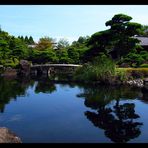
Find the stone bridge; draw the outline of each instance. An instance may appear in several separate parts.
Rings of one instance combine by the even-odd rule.
[[[43,64],[39,65],[33,65],[30,67],[30,71],[31,75],[37,76],[38,75],[50,76],[52,74],[72,74],[77,68],[82,66],[83,65],[68,64]]]

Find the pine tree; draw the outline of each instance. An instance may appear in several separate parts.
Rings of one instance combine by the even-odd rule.
[[[28,44],[29,44],[29,40],[27,36],[25,36],[25,43]]]
[[[19,38],[23,41],[24,41],[24,37],[22,36]]]
[[[29,44],[34,44],[34,41],[32,36],[30,36],[29,39]]]

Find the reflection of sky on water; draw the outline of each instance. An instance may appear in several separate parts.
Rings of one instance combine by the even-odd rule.
[[[32,84],[28,79],[28,82],[19,81],[2,81],[0,84],[0,90],[1,94],[0,103],[0,109],[4,111],[0,113],[0,127],[8,127],[18,135],[20,136],[23,142],[65,142],[63,143],[70,142],[79,143],[83,142],[86,143],[90,142],[95,143],[105,143],[112,142],[117,139],[115,138],[123,135],[118,132],[113,132],[114,134],[110,131],[119,130],[120,124],[118,124],[120,118],[122,125],[122,129],[128,134],[128,130],[133,134],[132,136],[128,135],[129,139],[127,142],[147,142],[148,133],[147,128],[148,123],[147,116],[148,108],[146,103],[144,103],[148,101],[143,99],[140,90],[127,88],[123,87],[115,87],[115,88],[99,86],[94,87],[90,86],[86,86],[75,84],[56,84],[49,81],[42,80],[34,82],[33,80]],[[127,125],[130,125],[132,130],[126,128]],[[142,126],[136,126],[137,123],[142,123]],[[8,88],[7,94],[4,88]],[[131,114],[127,113],[127,111],[131,110]],[[139,118],[134,118],[137,114]],[[107,127],[112,127],[112,130],[111,130]],[[129,120],[132,123],[128,123]],[[115,123],[118,126],[114,126]],[[102,122],[100,125],[100,120]]]
[[[7,116],[9,117],[5,116],[0,116],[0,122],[18,122],[22,120],[22,115],[20,114],[15,114],[17,115]]]
[[[18,114],[13,116],[9,119],[8,118],[8,122],[13,122],[20,121],[22,119],[22,115]]]

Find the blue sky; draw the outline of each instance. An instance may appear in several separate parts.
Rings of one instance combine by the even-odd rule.
[[[8,32],[12,35],[17,36],[19,35],[28,36],[32,35],[36,42],[41,37],[47,36],[58,39],[63,38],[67,39],[71,42],[78,39],[79,36],[84,36],[89,35],[89,36],[98,31],[107,29],[105,22],[111,19],[115,14],[122,13],[126,14],[132,17],[132,21],[140,23],[148,26],[148,5],[0,5],[0,24],[2,29]]]

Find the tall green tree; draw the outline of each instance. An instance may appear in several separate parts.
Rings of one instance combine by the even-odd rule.
[[[142,32],[141,36],[148,37],[148,25],[144,25],[142,26],[143,34]]]
[[[25,40],[23,36],[21,36],[20,38],[24,43],[25,41]]]
[[[57,48],[60,49],[66,48],[69,47],[69,43],[68,40],[67,40],[63,38],[59,40],[57,44]]]
[[[24,40],[27,45],[29,41],[28,36],[27,37],[26,35]]]
[[[73,48],[69,48],[67,52],[68,52],[68,56],[70,59],[70,63],[74,63],[78,64],[79,62],[79,53],[77,49]]]
[[[117,14],[110,20],[106,22],[106,26],[110,26],[110,31],[112,32],[113,36],[114,46],[112,50],[113,53],[117,59],[121,59],[122,56],[126,55],[131,51],[129,50],[133,49],[137,47],[136,44],[140,41],[132,36],[139,35],[142,33],[142,25],[138,23],[132,22],[130,22],[132,19],[133,18],[129,16],[124,14]]]
[[[27,46],[23,41],[22,43],[22,40],[17,38],[13,38],[13,40],[11,42],[13,43],[13,47],[12,45],[12,43],[10,47],[11,51],[11,55],[16,58],[21,59],[26,59],[29,55],[27,54],[29,54]]]
[[[27,43],[31,44],[34,44],[34,41],[32,36],[30,36],[28,40],[30,41]]]
[[[4,59],[8,58],[9,54],[10,54],[9,45],[10,38],[11,38],[8,33],[1,30],[0,35],[0,57],[2,60],[6,60]]]
[[[73,41],[72,44],[73,47],[80,48],[86,46],[86,44],[88,40],[90,37],[88,36],[80,36],[77,41]]]
[[[105,25],[110,27],[109,29],[104,31],[98,32],[92,35],[88,42],[89,47],[90,45],[90,51],[88,52],[92,53],[88,55],[92,56],[90,55],[95,56],[101,52],[103,52],[106,54],[110,54],[113,58],[118,60],[129,53],[131,49],[133,49],[137,47],[137,43],[139,43],[139,40],[135,38],[132,38],[136,35],[140,35],[142,32],[142,25],[138,23],[130,22],[132,19],[133,18],[129,16],[124,14],[116,14],[118,15],[114,15],[114,17],[110,20],[105,23]]]
[[[67,49],[63,49],[59,50],[56,50],[56,56],[58,57],[59,61],[59,63],[64,63],[62,64],[66,63],[70,63],[70,57],[69,59]]]
[[[112,31],[110,30],[106,30],[98,32],[97,32],[91,36],[92,37],[88,40],[87,44],[90,48],[86,53],[85,55],[86,59],[86,60],[90,60],[97,56],[101,53],[107,54],[111,51],[113,43],[113,41],[111,41],[112,37]]]

